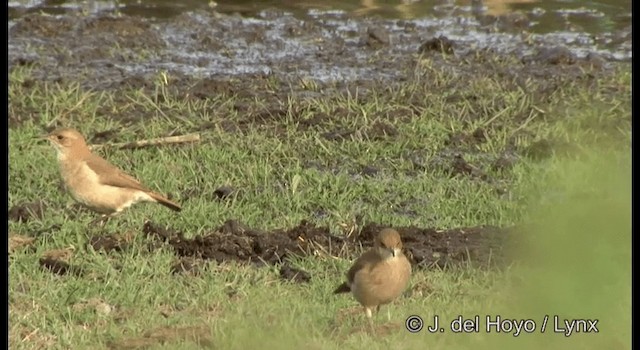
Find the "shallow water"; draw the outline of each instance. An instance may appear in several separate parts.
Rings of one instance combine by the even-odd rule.
[[[545,33],[578,28],[586,32],[594,34],[612,30],[620,30],[631,25],[631,1],[617,0],[597,1],[564,0],[546,1],[524,0],[469,0],[465,1],[429,0],[382,1],[370,0],[347,1],[329,0],[323,2],[272,0],[259,1],[233,0],[205,1],[186,0],[180,1],[147,0],[93,1],[55,1],[33,0],[14,0],[8,2],[10,19],[18,18],[23,14],[42,11],[51,14],[62,14],[70,11],[79,10],[92,14],[117,11],[126,15],[159,18],[169,18],[189,11],[213,9],[221,13],[236,13],[246,16],[258,16],[263,10],[276,9],[302,17],[334,11],[358,17],[368,17],[372,16],[389,19],[410,19],[472,15],[498,16],[516,12],[531,13],[535,19],[529,28],[530,32]]]
[[[632,58],[630,1],[450,1],[444,0],[379,2],[374,0],[352,1],[325,1],[320,5],[298,1],[81,1],[9,1],[10,16],[9,52],[10,64],[38,61],[44,79],[80,76],[97,84],[108,84],[122,76],[154,74],[160,70],[197,77],[234,76],[250,74],[275,74],[288,80],[305,79],[320,81],[356,81],[364,79],[400,79],[414,60],[424,42],[442,37],[452,41],[454,56],[460,59],[484,49],[525,59],[546,48],[563,47],[578,59],[594,54],[606,61],[628,61]]]

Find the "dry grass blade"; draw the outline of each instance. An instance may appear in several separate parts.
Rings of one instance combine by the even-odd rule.
[[[102,144],[91,145],[90,148],[93,150],[106,147],[112,147],[122,149],[133,149],[154,146],[174,144],[189,143],[200,142],[200,134],[190,134],[175,136],[164,137],[145,140],[141,140],[132,142],[124,143]]]

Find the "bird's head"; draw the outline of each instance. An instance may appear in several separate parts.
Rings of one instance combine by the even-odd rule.
[[[70,154],[76,152],[80,152],[88,150],[84,137],[76,130],[68,128],[62,128],[54,131],[42,137],[44,139],[48,140],[57,151],[59,158],[66,158]]]
[[[401,255],[403,245],[399,234],[396,230],[389,228],[380,231],[376,238],[375,245],[378,252],[383,259],[393,258]]]

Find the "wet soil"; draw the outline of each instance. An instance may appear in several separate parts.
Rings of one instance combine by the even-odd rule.
[[[40,267],[44,270],[59,275],[72,275],[80,277],[85,275],[84,267],[72,264],[69,262],[73,255],[73,249],[53,249],[55,250],[50,250],[43,253],[39,260]]]
[[[43,215],[46,208],[46,204],[42,201],[33,201],[35,202],[20,203],[10,208],[8,212],[8,219],[12,221],[22,222],[25,223],[31,220],[39,220],[43,219]]]
[[[77,276],[83,276],[84,274],[82,268],[77,266],[71,265],[65,261],[49,257],[43,257],[38,260],[40,265],[43,270],[47,270],[54,274],[63,275],[71,274]]]
[[[537,72],[550,76],[556,73],[577,74],[583,66],[605,67],[611,61],[628,61],[631,57],[630,27],[593,35],[584,32],[524,35],[526,30],[535,20],[535,13],[519,14],[518,21],[524,24],[510,28],[498,28],[494,23],[469,16],[399,20],[353,17],[346,13],[334,12],[318,12],[302,17],[275,10],[267,10],[250,17],[199,9],[185,12],[170,18],[146,18],[105,12],[88,16],[76,11],[54,16],[35,12],[13,19],[9,25],[9,69],[28,66],[33,70],[33,79],[23,82],[27,87],[41,81],[64,82],[79,82],[82,87],[95,90],[128,88],[145,90],[156,93],[157,75],[162,70],[171,75],[170,91],[186,98],[207,99],[222,95],[274,98],[281,102],[289,94],[311,98],[331,90],[346,91],[356,86],[364,93],[373,82],[406,80],[412,77],[413,68],[421,57],[433,59],[434,68],[470,73],[476,69],[473,62],[489,62],[502,55],[518,58],[525,76]],[[613,38],[627,38],[617,43]]]
[[[234,220],[228,220],[225,224],[205,234],[191,238],[185,238],[183,233],[149,222],[145,222],[142,232],[153,240],[159,240],[169,245],[178,258],[213,260],[219,262],[232,261],[249,262],[257,264],[283,264],[280,273],[283,278],[298,281],[308,281],[311,277],[305,272],[286,265],[288,258],[295,256],[310,256],[320,254],[353,258],[365,248],[372,247],[373,237],[385,226],[371,223],[364,226],[359,233],[346,237],[332,234],[328,227],[317,226],[304,220],[299,225],[289,229],[279,229],[268,232],[252,228]],[[396,227],[402,236],[405,244],[405,251],[413,265],[424,268],[439,267],[444,268],[469,264],[482,267],[493,267],[505,262],[505,252],[512,236],[512,229],[505,229],[494,227],[476,227],[445,230],[428,229],[415,227]],[[182,260],[172,270],[185,271],[193,269],[193,263]]]
[[[282,279],[296,283],[307,283],[313,278],[310,274],[291,265],[289,258],[311,256],[335,256],[347,259],[354,259],[366,249],[372,247],[373,237],[386,225],[371,223],[362,226],[360,230],[349,235],[336,235],[331,233],[328,227],[318,226],[304,220],[293,228],[268,231],[249,227],[235,220],[229,220],[221,226],[195,238],[184,238],[184,233],[147,221],[141,231],[147,240],[146,245],[149,252],[169,247],[177,258],[169,268],[170,273],[198,276],[206,269],[209,261],[222,263],[231,261],[259,266],[274,265],[279,266],[279,274]],[[508,252],[516,243],[515,228],[503,228],[483,226],[443,230],[411,227],[396,227],[403,239],[405,253],[415,268],[422,269],[473,266],[481,268],[499,268],[513,261]],[[69,249],[59,249],[44,252],[38,262],[42,269],[60,275],[85,276],[85,267],[69,263],[74,251]],[[126,252],[129,248],[136,233],[132,231],[122,235],[99,232],[88,240],[86,247],[107,254]],[[38,238],[19,236],[12,251],[25,246],[33,246]]]
[[[99,236],[92,236],[87,244],[97,251],[101,250],[105,252],[112,252],[110,251],[121,252],[129,247],[129,239],[125,238],[115,235],[101,235]]]
[[[497,79],[505,90],[525,90],[534,105],[542,106],[561,87],[570,84],[593,86],[620,61],[626,61],[631,57],[629,27],[597,36],[627,38],[613,46],[598,43],[578,32],[569,38],[556,33],[529,35],[517,26],[499,30],[492,21],[472,21],[465,16],[439,19],[396,20],[352,17],[345,13],[317,12],[303,18],[279,11],[263,11],[251,18],[200,9],[161,19],[101,13],[89,16],[74,12],[53,16],[35,12],[10,20],[9,63],[11,71],[28,65],[31,73],[21,84],[24,94],[42,84],[80,85],[85,90],[141,90],[160,102],[166,94],[183,99],[216,100],[233,97],[231,105],[209,111],[217,120],[192,121],[192,132],[206,133],[214,129],[234,134],[255,127],[281,137],[284,122],[295,124],[301,132],[316,130],[325,141],[340,142],[361,139],[377,141],[402,138],[397,125],[429,110],[429,100],[421,97],[445,94],[448,104],[467,103],[470,111],[484,111],[484,107],[476,104],[478,97],[468,90],[468,82],[480,79]],[[490,182],[486,170],[507,171],[521,155],[543,160],[556,150],[555,140],[539,140],[534,134],[528,137],[538,142],[527,149],[504,150],[503,155],[486,166],[469,161],[465,153],[474,152],[500,123],[496,122],[471,134],[452,134],[445,148],[428,165],[415,154],[415,172],[435,164],[455,176],[469,176]],[[331,111],[318,111],[305,101],[328,96],[356,96],[363,102],[373,98],[385,105],[384,97],[370,92],[390,89],[413,81],[417,90],[405,100],[393,101],[370,116],[374,123],[359,128],[343,125],[360,112],[339,107]],[[97,117],[111,120],[122,128],[156,119],[156,112],[123,100],[123,109],[104,108],[97,111]],[[16,127],[27,121],[38,121],[42,114],[29,105],[14,108],[10,102],[9,125]],[[11,220],[24,221],[41,216],[43,206],[19,204],[10,214]],[[87,135],[92,142],[99,143],[118,138],[117,127]],[[376,164],[362,164],[356,173],[363,176],[377,176],[381,167]],[[235,189],[223,187],[211,194],[212,198],[227,199],[237,195]],[[540,111],[524,110],[510,122],[521,124]],[[470,121],[487,116],[471,113],[456,117]],[[416,74],[416,68],[428,61],[431,72]],[[496,95],[495,111],[505,108],[505,100]],[[162,85],[158,74],[165,70],[170,78],[168,84]],[[533,15],[517,16],[517,22],[532,21]],[[51,128],[64,126],[62,117]],[[452,79],[438,83],[440,74]],[[186,190],[184,196],[203,195]],[[297,102],[291,109],[287,105],[291,98]]]
[[[298,283],[305,283],[311,281],[311,275],[308,273],[300,269],[291,266],[286,264],[281,267],[279,272],[282,279],[287,280]]]

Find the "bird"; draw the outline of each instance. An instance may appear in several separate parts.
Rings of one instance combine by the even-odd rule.
[[[346,293],[351,292],[356,300],[362,305],[369,323],[373,329],[372,313],[374,308],[379,312],[381,306],[389,303],[398,297],[407,286],[410,279],[412,269],[409,261],[402,251],[403,246],[400,235],[395,229],[385,228],[379,232],[374,241],[374,247],[363,254],[356,260],[346,274],[346,280],[334,290],[334,294]]]
[[[102,214],[101,220],[107,219],[120,213],[132,205],[139,202],[155,202],[178,212],[182,210],[180,205],[142,185],[137,179],[124,172],[103,158],[91,152],[82,134],[73,128],[61,128],[41,137],[49,141],[56,151],[60,174],[67,190],[76,201],[93,211]]]

